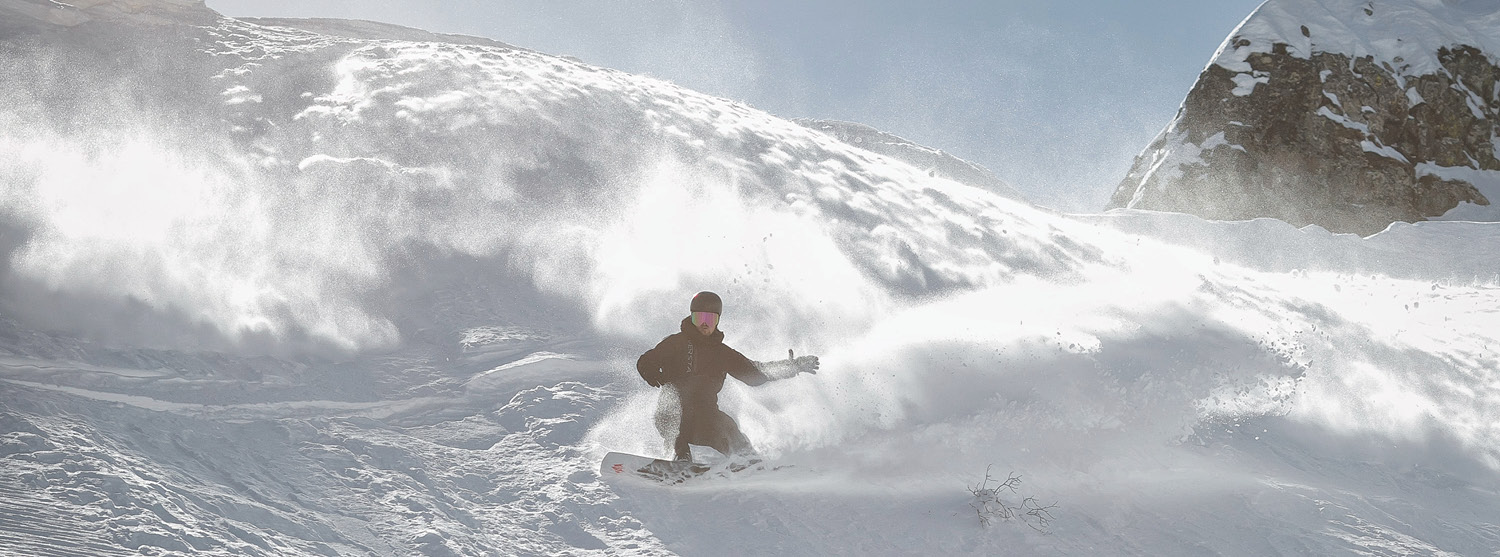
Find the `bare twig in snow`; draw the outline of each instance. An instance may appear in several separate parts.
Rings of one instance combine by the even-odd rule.
[[[1017,518],[1039,532],[1048,533],[1047,529],[1054,518],[1051,511],[1057,508],[1056,504],[1044,505],[1034,497],[1025,497],[1018,504],[1012,505],[1002,498],[1002,492],[1017,494],[1022,481],[1021,477],[1011,472],[1004,481],[997,480],[991,473],[992,466],[986,468],[984,481],[976,486],[970,486],[969,490],[973,496],[970,506],[974,509],[983,527],[989,527],[995,519],[1009,521]]]

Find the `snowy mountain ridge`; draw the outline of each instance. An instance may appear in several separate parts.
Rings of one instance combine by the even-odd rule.
[[[179,23],[188,18],[201,19],[217,17],[216,13],[207,8],[204,0],[4,0],[0,4],[0,14],[6,14],[9,23],[56,25],[71,27],[94,21],[128,20],[133,22],[158,25]]]
[[[1277,44],[1286,44],[1290,55],[1306,59],[1318,52],[1346,54],[1353,60],[1369,56],[1379,64],[1389,64],[1397,75],[1416,76],[1440,72],[1444,67],[1436,54],[1442,49],[1465,45],[1479,48],[1493,60],[1500,59],[1500,4],[1491,0],[1273,0],[1263,4],[1232,32],[1209,63],[1237,72],[1252,73],[1246,59],[1253,53],[1270,53]]]
[[[357,39],[378,40],[395,40],[419,42],[438,42],[456,44],[468,44],[513,49],[518,47],[490,39],[455,34],[435,33],[407,27],[371,21],[316,18],[237,18],[240,21],[266,27],[288,27],[325,35]]]
[[[366,37],[380,26],[319,21],[299,29],[218,18],[163,26],[108,20],[46,29],[0,27],[0,427],[0,547],[27,554],[415,555],[1028,554],[1478,554],[1500,545],[1500,407],[1497,252],[1494,223],[1425,221],[1362,238],[1274,221],[1225,222],[1132,210],[1065,216],[953,180],[744,105],[654,80],[503,45]],[[634,358],[677,326],[689,295],[708,288],[725,296],[725,341],[757,360],[781,359],[788,348],[823,357],[822,371],[752,389],[730,382],[721,400],[760,451],[782,468],[671,487],[600,479],[597,459],[610,449],[664,455],[652,418],[658,394],[635,376]],[[991,469],[1025,478],[1017,495],[1057,504],[1054,520],[1035,529],[985,513],[973,490]]]
[[[812,119],[797,119],[799,124],[830,134],[847,143],[905,162],[925,171],[932,177],[942,176],[948,179],[990,191],[1012,199],[1023,199],[1023,195],[1013,187],[984,167],[955,157],[940,150],[916,144],[903,138],[858,123]]]

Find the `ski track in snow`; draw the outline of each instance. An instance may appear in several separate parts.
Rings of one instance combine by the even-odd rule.
[[[31,237],[8,250],[10,295],[0,336],[0,554],[432,555],[999,554],[1482,554],[1500,546],[1500,292],[1493,222],[1400,224],[1367,239],[1265,221],[1230,223],[1131,211],[1065,216],[946,180],[739,104],[561,58],[501,47],[345,39],[228,21],[200,30],[229,137],[177,137],[104,119],[94,140],[130,138],[119,153],[100,153],[20,112],[0,114],[14,187],[0,198],[0,209],[23,216]],[[775,468],[669,486],[597,476],[604,451],[665,455],[651,421],[656,394],[635,377],[634,358],[675,327],[684,299],[703,285],[724,285],[728,342],[755,358],[777,358],[788,347],[823,357],[823,371],[754,389],[729,384],[722,401]],[[982,528],[973,493],[988,472],[1024,480],[1005,500],[1056,504],[1050,524],[1002,519]],[[206,164],[172,146],[183,142],[213,152]],[[122,219],[137,226],[126,236],[98,224]],[[317,78],[282,70],[323,67]],[[271,338],[269,355],[246,355]]]

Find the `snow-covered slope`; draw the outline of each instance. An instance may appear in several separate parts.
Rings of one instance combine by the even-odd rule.
[[[834,136],[842,141],[909,164],[925,170],[931,178],[939,176],[1014,199],[1023,199],[1023,194],[982,166],[957,158],[940,150],[920,145],[900,137],[861,124],[830,120],[808,119],[797,119],[799,124]]]
[[[272,27],[286,27],[324,35],[357,39],[414,41],[415,42],[438,42],[456,44],[467,44],[498,47],[513,50],[517,47],[491,39],[453,34],[435,33],[407,27],[365,20],[346,20],[322,18],[237,18],[241,21],[261,26]]]
[[[208,26],[104,25],[11,32],[0,43],[1,251],[5,256],[0,337],[0,546],[21,554],[502,555],[603,554],[1180,554],[1481,553],[1500,546],[1500,379],[1496,227],[1478,222],[1421,223],[1362,239],[1266,221],[1223,223],[1135,211],[1069,217],[947,180],[757,110],[653,80],[501,45],[428,42],[342,36],[220,19]],[[634,358],[677,325],[689,295],[704,288],[724,294],[727,342],[756,359],[777,359],[787,348],[823,357],[822,372],[760,387],[727,386],[723,405],[777,468],[671,487],[600,479],[594,470],[605,450],[666,453],[650,421],[656,393],[635,377]],[[975,492],[1019,506],[1027,496],[1050,512],[1003,521]],[[1019,491],[986,491],[985,473],[1021,476]]]
[[[741,315],[802,322],[818,303],[859,312],[905,297],[1001,282],[1021,275],[1068,277],[1104,254],[1048,241],[1054,215],[959,185],[739,104],[686,91],[669,84],[521,50],[444,43],[366,42],[226,20],[185,42],[152,45],[154,49],[195,47],[158,72],[202,76],[179,100],[212,103],[193,107],[191,130],[135,123],[136,113],[158,114],[160,98],[98,111],[96,128],[83,138],[71,133],[68,122],[32,121],[44,108],[11,112],[12,176],[19,178],[5,206],[25,219],[31,240],[15,258],[19,274],[57,289],[139,300],[159,312],[179,311],[238,342],[248,336],[299,334],[346,349],[396,345],[403,307],[367,308],[369,297],[387,295],[397,268],[425,258],[485,258],[586,313],[601,330],[642,330],[638,316],[664,309],[660,294],[691,289],[689,282],[722,282],[727,295],[749,301]],[[829,287],[814,295],[788,292],[762,275],[775,267]],[[46,104],[55,90],[23,91],[17,107]],[[107,273],[81,272],[98,258],[118,259]],[[88,67],[89,49],[112,47],[88,45],[68,60]],[[654,284],[652,292],[619,291],[642,284]]]

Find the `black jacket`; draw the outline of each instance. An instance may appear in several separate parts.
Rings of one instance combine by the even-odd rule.
[[[637,368],[642,378],[653,387],[671,383],[677,388],[685,410],[717,408],[717,397],[728,374],[749,385],[756,386],[771,380],[759,368],[757,364],[740,353],[724,344],[722,331],[715,331],[712,335],[704,336],[693,325],[690,318],[682,320],[680,332],[667,337],[639,358]]]

